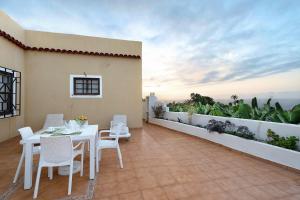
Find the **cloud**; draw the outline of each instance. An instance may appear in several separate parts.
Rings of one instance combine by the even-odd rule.
[[[81,0],[55,0],[41,1],[35,0],[25,1],[12,0],[0,2],[0,7],[26,28],[41,30],[90,35],[143,41],[143,78],[144,86],[155,85],[162,87],[199,86],[252,79],[259,77],[264,77],[298,69],[300,65],[300,1],[271,1],[234,0],[221,1],[217,0],[205,1],[192,0],[188,1],[162,0],[158,1],[122,0],[85,1]]]

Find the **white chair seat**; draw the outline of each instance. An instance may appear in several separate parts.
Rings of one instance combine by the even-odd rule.
[[[119,138],[130,138],[131,137],[131,133],[123,133],[125,134],[121,134],[120,133]],[[115,134],[109,134],[109,136],[113,138],[116,137]]]
[[[116,148],[116,142],[113,140],[99,140],[97,143],[98,150],[99,149],[112,148]]]
[[[119,135],[119,138],[130,138],[131,136],[130,132],[129,134],[129,129],[127,125],[127,117],[126,115],[122,115],[118,114],[113,116],[113,120],[111,121],[110,132],[112,132],[108,135],[111,137],[115,137],[116,128],[119,124],[123,124],[122,125]]]

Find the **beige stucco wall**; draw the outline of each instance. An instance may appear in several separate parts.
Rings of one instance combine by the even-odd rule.
[[[26,52],[25,58],[27,79],[26,90],[26,124],[30,125],[35,129],[41,128],[47,113],[64,113],[66,119],[72,119],[78,115],[85,114],[89,117],[89,123],[95,124],[99,124],[101,128],[107,128],[111,119],[113,114],[120,113],[127,114],[130,127],[142,127],[142,97],[141,60],[137,59],[86,56],[82,55],[78,56],[52,53]],[[69,78],[70,74],[83,75],[84,71],[89,75],[101,75],[103,80],[103,98],[97,99],[82,99],[70,98],[70,83]]]
[[[26,90],[25,89],[25,77],[24,70],[25,72],[24,57],[24,51],[15,45],[0,36],[0,66],[5,67],[19,71],[22,73],[22,91]],[[0,142],[8,139],[17,135],[17,129],[24,126],[24,120],[25,116],[24,115],[25,95],[26,94],[22,93],[21,100],[22,109],[21,110],[21,116],[10,118],[0,119]],[[24,32],[22,28],[5,14],[2,12],[0,12],[0,29],[10,34],[14,37],[21,41],[24,41]]]
[[[142,47],[142,43],[140,42],[105,38],[84,36],[81,35],[65,34],[54,33],[26,30],[26,42],[28,46],[42,47],[55,48],[75,50],[90,51],[96,51],[110,53],[126,54],[141,55]]]
[[[129,58],[107,57],[53,53],[47,52],[24,51],[0,36],[0,65],[19,70],[22,72],[22,116],[9,119],[0,119],[0,142],[16,135],[17,128],[24,126],[30,126],[35,130],[41,129],[47,113],[63,113],[66,120],[71,119],[80,114],[88,115],[89,123],[94,124],[99,124],[101,128],[107,128],[111,119],[113,114],[121,113],[127,115],[129,127],[142,127],[142,60]],[[95,51],[107,53],[142,55],[142,43],[139,42],[73,35],[24,30],[4,14],[0,12],[0,28],[24,43],[29,46],[66,49],[86,51]],[[97,99],[80,99],[70,98],[70,74],[83,75],[84,72],[90,75],[98,75],[102,76],[103,86],[103,98]]]

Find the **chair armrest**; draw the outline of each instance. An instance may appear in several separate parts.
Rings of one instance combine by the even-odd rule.
[[[109,133],[112,131],[108,130],[100,130],[98,133],[97,137],[98,139],[101,138],[105,138],[101,136],[103,132],[104,133]]]
[[[110,133],[112,131],[108,130],[102,130],[98,132],[98,133],[101,138],[101,134],[104,133]]]
[[[80,142],[75,146],[74,145],[73,150],[77,149],[78,147],[84,144],[84,142]]]
[[[101,136],[102,133],[110,133],[112,131],[110,130],[101,130],[98,132]]]
[[[105,137],[101,137],[101,139],[116,139],[114,137],[108,136],[103,136]]]

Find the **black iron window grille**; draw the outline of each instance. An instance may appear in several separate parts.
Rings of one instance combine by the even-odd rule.
[[[91,78],[77,77],[73,79],[73,87],[74,95],[88,95],[95,96],[100,95],[100,78]]]
[[[0,66],[0,119],[3,118],[13,117],[16,116],[20,116],[21,112],[21,72],[10,69],[3,67]]]

